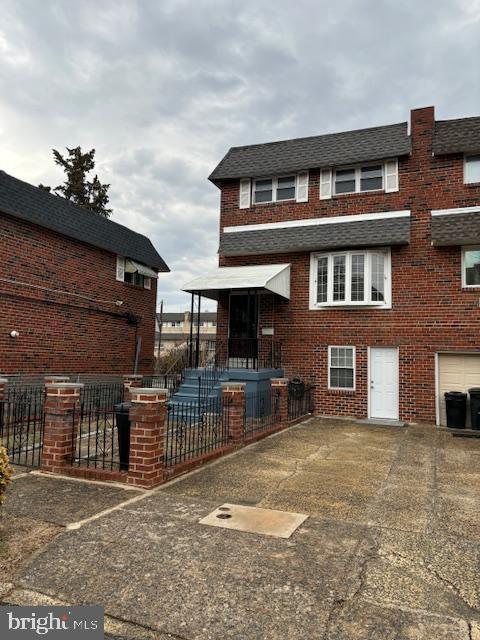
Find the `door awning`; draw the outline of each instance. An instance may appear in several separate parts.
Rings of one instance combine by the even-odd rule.
[[[273,265],[242,266],[238,267],[222,267],[203,276],[197,278],[185,284],[182,290],[190,293],[195,293],[216,300],[220,292],[230,290],[257,290],[274,293],[286,299],[290,299],[290,264],[277,264]]]
[[[130,273],[134,273],[138,272],[141,275],[152,278],[158,278],[158,274],[154,270],[147,266],[130,259],[125,259],[125,272]]]

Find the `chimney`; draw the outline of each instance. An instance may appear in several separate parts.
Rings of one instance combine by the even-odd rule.
[[[412,151],[412,155],[423,154],[430,156],[432,155],[432,150],[433,136],[435,121],[435,106],[430,106],[411,110],[411,122],[410,127]]]

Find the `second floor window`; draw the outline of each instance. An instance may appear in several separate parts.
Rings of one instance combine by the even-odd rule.
[[[336,169],[334,177],[334,194],[354,193],[361,192],[379,190],[383,190],[383,164],[343,169]]]
[[[334,306],[367,306],[389,308],[391,304],[391,280],[390,251],[387,249],[375,251],[352,251],[333,253],[312,254],[311,259],[310,290],[310,309]]]
[[[478,155],[468,156],[465,159],[465,169],[464,182],[468,184],[469,183],[480,183],[480,154],[476,154]]]
[[[295,200],[296,196],[296,175],[276,178],[262,179],[254,180],[253,193],[253,199],[254,203],[271,202],[275,202],[287,200]]]

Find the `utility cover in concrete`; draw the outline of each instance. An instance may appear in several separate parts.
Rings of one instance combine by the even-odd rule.
[[[287,512],[225,503],[207,516],[200,520],[199,523],[222,528],[233,529],[246,532],[283,538],[289,538],[292,534],[308,517],[308,515]]]

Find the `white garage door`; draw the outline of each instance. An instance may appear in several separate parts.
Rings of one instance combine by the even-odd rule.
[[[440,424],[446,427],[446,417],[444,393],[448,391],[458,391],[467,392],[470,387],[480,387],[480,355],[464,354],[441,354],[439,357],[439,385],[440,407]],[[467,411],[467,427],[470,427],[470,422],[469,411]]]

